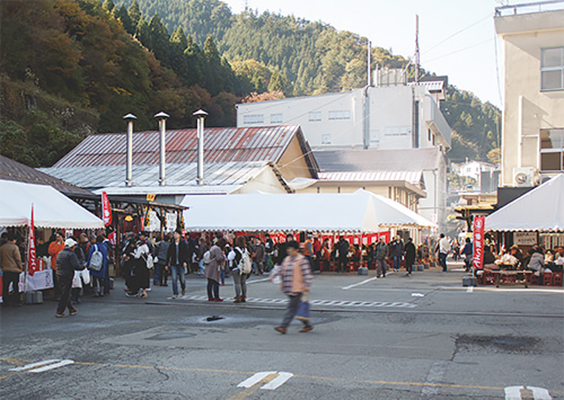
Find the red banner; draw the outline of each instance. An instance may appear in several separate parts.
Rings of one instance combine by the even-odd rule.
[[[112,223],[112,215],[110,203],[107,196],[106,192],[102,192],[102,208],[103,220],[106,227],[111,225]]]
[[[483,269],[484,243],[485,217],[476,216],[473,222],[473,237],[474,241],[473,246],[473,267],[476,269]]]
[[[29,228],[29,241],[28,264],[28,272],[29,276],[33,276],[36,271],[39,271],[39,265],[37,261],[36,254],[35,240],[34,221],[34,209],[32,204],[31,213],[31,220]]]

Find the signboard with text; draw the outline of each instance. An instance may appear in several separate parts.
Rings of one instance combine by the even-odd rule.
[[[484,247],[485,217],[481,216],[474,217],[473,228],[473,237],[474,241],[473,248],[473,267],[476,269],[482,269],[483,267]]]

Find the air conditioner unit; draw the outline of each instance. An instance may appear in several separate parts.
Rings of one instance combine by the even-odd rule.
[[[513,170],[513,183],[515,187],[531,187],[535,186],[537,173],[536,168],[532,167],[514,167]]]

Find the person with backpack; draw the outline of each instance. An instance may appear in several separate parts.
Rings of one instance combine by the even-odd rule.
[[[228,260],[230,264],[230,268],[233,276],[235,289],[235,294],[234,303],[246,302],[247,289],[246,286],[246,281],[249,275],[252,271],[252,260],[249,251],[247,250],[246,239],[242,236],[238,236],[235,241],[235,246],[228,256]]]
[[[91,245],[87,263],[92,280],[92,285],[94,292],[93,297],[104,297],[105,277],[105,273],[106,273],[108,256],[106,247],[103,243],[104,239],[103,235],[98,235],[96,239],[96,243]]]
[[[203,258],[205,267],[204,273],[208,283],[207,285],[208,301],[213,301],[220,302],[224,300],[219,297],[219,282],[221,275],[221,269],[225,259],[223,251],[226,244],[225,239],[221,238],[214,243],[210,250],[205,253]]]

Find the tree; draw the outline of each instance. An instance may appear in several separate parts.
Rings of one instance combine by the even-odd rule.
[[[128,8],[128,13],[131,20],[133,26],[137,27],[142,17],[142,15],[137,0],[134,0],[129,9]]]
[[[114,10],[116,6],[112,0],[104,0],[102,7],[104,9],[110,13]]]
[[[114,10],[114,17],[119,20],[122,24],[126,32],[127,32],[132,35],[136,34],[135,33],[135,26],[128,13],[127,10],[123,4],[120,8],[115,7]]]

